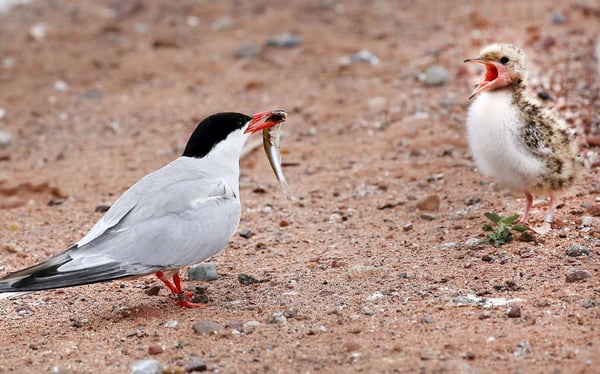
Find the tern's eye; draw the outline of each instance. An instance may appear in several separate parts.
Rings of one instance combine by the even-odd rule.
[[[505,56],[503,56],[502,58],[501,56],[500,62],[501,64],[505,64],[509,62],[509,58]]]

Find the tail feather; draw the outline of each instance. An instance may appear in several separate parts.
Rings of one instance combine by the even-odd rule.
[[[119,264],[115,262],[111,262],[87,268],[82,268],[65,271],[60,271],[59,268],[72,260],[67,251],[52,258],[45,262],[8,275],[0,280],[0,294],[7,293],[35,291],[67,287],[75,286],[94,283],[126,277],[133,275]]]

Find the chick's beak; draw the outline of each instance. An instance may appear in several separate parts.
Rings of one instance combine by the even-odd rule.
[[[283,110],[274,110],[253,114],[248,126],[244,132],[245,133],[254,133],[261,130],[271,127],[283,122],[287,119],[287,113]]]
[[[473,58],[468,58],[464,60],[464,63],[470,62],[474,62],[484,64],[486,69],[484,76],[483,81],[478,84],[473,92],[469,98],[469,100],[479,93],[488,89],[495,87],[499,82],[498,78],[504,70],[503,70],[502,66],[488,60],[485,60],[479,57]]]

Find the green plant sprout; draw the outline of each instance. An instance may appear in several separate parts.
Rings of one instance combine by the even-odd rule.
[[[519,217],[519,215],[512,215],[504,218],[497,214],[492,212],[488,212],[483,214],[496,225],[496,229],[488,224],[484,224],[482,228],[485,231],[494,231],[487,235],[489,243],[498,246],[509,242],[512,240],[513,236],[512,230],[522,233],[529,229],[527,227],[519,223],[515,223]]]

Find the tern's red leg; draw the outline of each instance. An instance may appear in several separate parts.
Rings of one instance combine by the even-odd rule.
[[[533,203],[533,196],[530,192],[526,192],[526,202],[524,211],[519,221],[520,223],[527,224],[529,212],[531,207]]]
[[[178,272],[173,275],[173,281],[175,285],[176,290],[176,294],[178,298],[177,304],[180,306],[190,308],[196,308],[203,307],[203,305],[198,303],[193,303],[186,298],[193,296],[193,292],[186,292],[182,290],[181,284],[181,280]]]
[[[161,271],[159,271],[154,274],[158,277],[159,281],[160,280],[166,285],[173,294],[178,294],[178,292],[176,286],[174,286],[172,282],[166,278],[165,277],[163,272]]]

